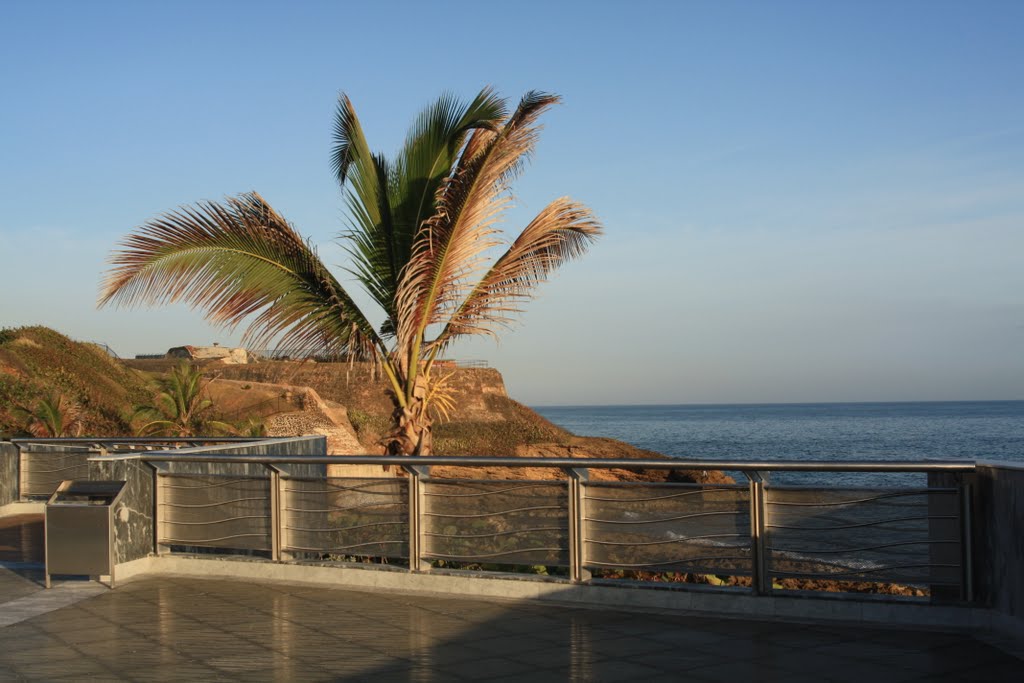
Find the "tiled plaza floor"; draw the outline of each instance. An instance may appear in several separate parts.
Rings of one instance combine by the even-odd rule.
[[[929,632],[753,622],[678,615],[646,614],[448,598],[366,593],[297,585],[160,577],[138,579],[98,593],[95,584],[68,581],[47,592],[31,585],[35,577],[12,577],[10,568],[0,571],[0,621],[17,622],[0,628],[0,681],[71,680],[195,681],[202,680],[481,681],[844,681],[870,683],[928,680],[1020,681],[1024,662],[970,637]]]

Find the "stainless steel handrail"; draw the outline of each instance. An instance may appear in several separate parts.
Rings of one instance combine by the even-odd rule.
[[[362,464],[409,466],[528,467],[606,469],[711,470],[741,471],[745,472],[770,471],[806,472],[813,471],[840,472],[919,473],[938,472],[962,473],[976,471],[975,461],[875,461],[855,460],[833,461],[759,460],[723,460],[556,458],[468,456],[386,456],[340,455],[318,456],[258,454],[237,455],[195,452],[150,451],[136,454],[125,454],[124,457],[138,457],[145,461],[164,462],[207,462],[263,464],[325,464],[329,465]]]

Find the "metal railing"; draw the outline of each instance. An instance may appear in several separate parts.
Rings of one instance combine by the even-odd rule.
[[[197,547],[267,554],[272,560],[404,560],[412,571],[468,566],[504,571],[514,564],[558,568],[575,582],[586,582],[615,573],[636,579],[636,572],[667,572],[744,577],[755,593],[771,593],[779,580],[794,579],[907,584],[958,593],[961,599],[971,600],[969,485],[937,483],[975,470],[970,462],[856,462],[601,460],[572,458],[414,457],[226,455],[195,453],[153,452],[139,455],[155,467],[157,552],[188,552]],[[770,486],[767,474],[787,471],[846,472],[914,472],[937,476],[933,485],[916,487]],[[742,471],[748,482],[728,485],[602,481],[590,481],[592,471],[615,469],[680,469]],[[450,479],[430,476],[434,465],[560,469],[567,476],[551,480]],[[404,468],[405,477],[342,477],[330,465],[385,464]],[[323,468],[310,476],[310,466]]]

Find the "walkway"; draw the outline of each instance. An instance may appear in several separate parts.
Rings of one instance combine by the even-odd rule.
[[[976,640],[949,634],[876,629],[790,625],[659,614],[642,614],[418,596],[372,594],[304,586],[160,577],[140,579],[0,629],[0,680],[243,680],[446,681],[450,680],[607,681],[843,681],[880,683],[925,680],[1015,681],[1024,662]],[[0,603],[8,602],[7,584],[0,581]],[[83,590],[69,582],[50,592]]]
[[[41,547],[37,520],[25,519],[17,532],[7,518],[0,531],[0,594],[0,682],[34,680],[194,681],[199,680],[482,681],[750,681],[892,683],[907,681],[1005,681],[1018,679],[1024,662],[995,647],[965,636],[933,632],[753,622],[673,614],[649,614],[397,594],[377,594],[299,585],[167,577],[139,578],[109,590],[88,581],[57,581],[53,590],[42,590],[42,567],[30,562]]]

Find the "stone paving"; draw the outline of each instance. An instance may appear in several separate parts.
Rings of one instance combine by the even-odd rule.
[[[0,571],[0,616],[21,605],[22,617],[0,629],[0,681],[67,680],[191,681],[195,680],[482,681],[843,681],[875,683],[928,680],[1019,681],[1024,662],[974,638],[947,633],[754,622],[672,614],[649,614],[397,594],[377,594],[299,585],[167,577],[141,577],[108,590],[86,582],[62,582],[49,592],[38,587],[25,596],[23,584],[37,581],[23,566],[16,581],[10,568]],[[60,594],[73,597],[62,607]]]
[[[945,633],[831,625],[820,626],[721,619],[673,613],[651,614],[433,596],[362,592],[290,584],[147,576],[120,584],[115,591],[85,580],[56,580],[54,589],[43,590],[41,519],[36,516],[2,520],[0,535],[0,682],[74,680],[160,681],[229,680],[374,681],[742,681],[896,683],[907,681],[1013,681],[1022,679],[1024,660],[968,636]]]

